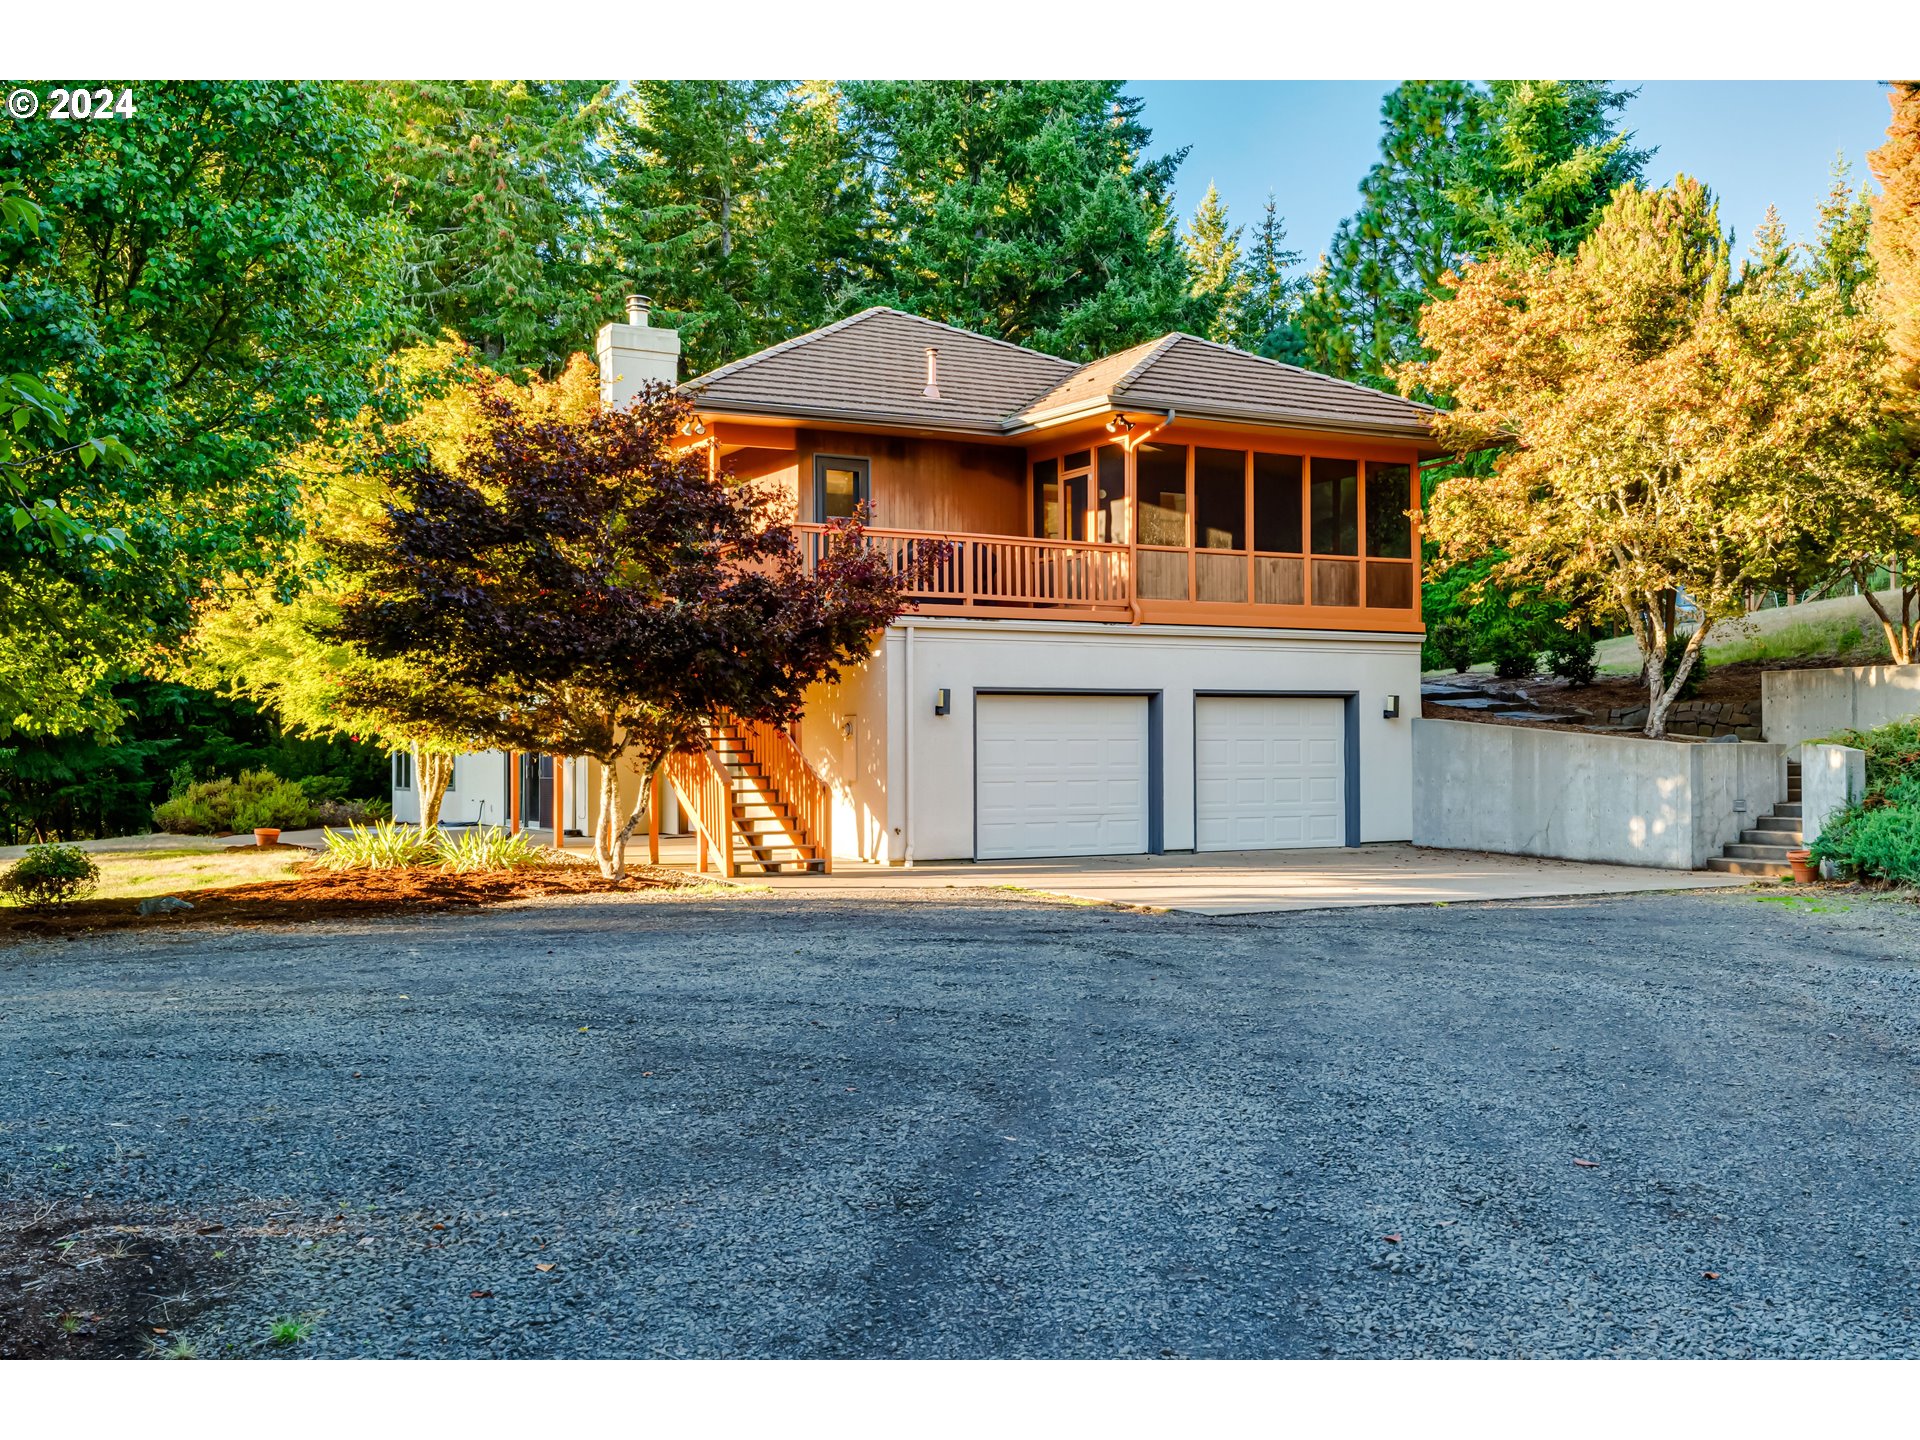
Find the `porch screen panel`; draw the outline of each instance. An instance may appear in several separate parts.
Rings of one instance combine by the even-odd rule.
[[[1320,458],[1315,456],[1309,469],[1311,500],[1311,550],[1316,555],[1356,556],[1359,552],[1358,461]]]
[[[1136,481],[1138,490],[1140,527],[1138,544],[1183,547],[1187,545],[1186,446],[1140,446],[1136,453]],[[1186,598],[1184,589],[1178,598]]]
[[[1095,518],[1096,532],[1092,539],[1100,543],[1123,543],[1125,539],[1125,454],[1118,445],[1104,445],[1097,452],[1098,499]]]
[[[1254,549],[1266,553],[1298,554],[1302,552],[1302,459],[1298,456],[1256,453],[1253,458],[1254,510]]]
[[[1059,465],[1057,458],[1036,462],[1033,468],[1033,534],[1040,538],[1058,537],[1059,533]]]
[[[1202,447],[1196,450],[1194,473],[1195,546],[1200,549],[1238,551],[1245,549],[1247,452]]]
[[[1410,507],[1410,469],[1405,464],[1383,464],[1369,462],[1365,474],[1367,555],[1376,558],[1410,559],[1412,529],[1408,511]]]

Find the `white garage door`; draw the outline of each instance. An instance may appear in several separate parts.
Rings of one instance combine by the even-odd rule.
[[[977,700],[976,857],[987,859],[1142,853],[1148,848],[1148,702],[1146,697],[1062,695],[983,695]]]
[[[1200,697],[1196,709],[1197,786],[1196,843],[1200,851],[1340,846],[1346,843],[1344,701],[1333,697]]]

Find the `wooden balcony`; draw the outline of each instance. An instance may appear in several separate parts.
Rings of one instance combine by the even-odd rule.
[[[912,591],[915,613],[931,615],[1076,619],[1163,624],[1186,623],[1413,633],[1421,631],[1418,576],[1415,561],[1345,556],[1272,555],[1256,552],[1108,544],[1023,537],[869,528],[864,532],[868,545],[886,555],[901,574],[912,568],[917,548],[944,541],[948,553]],[[793,528],[809,569],[823,551],[829,526],[797,523]]]

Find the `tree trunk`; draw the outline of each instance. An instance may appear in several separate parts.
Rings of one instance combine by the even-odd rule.
[[[1666,631],[1661,633],[1656,654],[1649,652],[1646,676],[1649,690],[1649,710],[1645,733],[1650,738],[1664,738],[1667,714],[1686,681],[1704,648],[1704,642],[1712,623],[1704,614],[1688,641],[1670,685],[1663,685],[1663,672],[1667,650]]]
[[[1862,592],[1880,624],[1887,641],[1893,664],[1912,664],[1916,646],[1920,641],[1920,618],[1913,614],[1916,599],[1920,599],[1920,587],[1900,586],[1901,608],[1897,619],[1888,613],[1877,594],[1868,586],[1863,586]]]
[[[616,826],[615,819],[618,806],[617,768],[612,764],[603,764],[599,821],[595,825],[594,852],[603,877],[618,884],[625,878],[627,846],[641,818],[646,812],[654,777],[663,762],[659,757],[643,760],[635,802],[624,821]]]
[[[416,783],[420,794],[420,826],[424,831],[438,827],[444,798],[453,774],[454,759],[452,755],[428,751],[423,752],[417,744],[414,749]]]

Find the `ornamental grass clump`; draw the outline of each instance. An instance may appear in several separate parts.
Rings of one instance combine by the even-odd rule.
[[[561,863],[549,849],[536,845],[523,833],[511,833],[495,827],[477,827],[461,834],[457,839],[446,835],[441,836],[439,852],[441,868],[454,874],[542,867]]]
[[[389,821],[378,821],[370,825],[350,824],[345,832],[331,829],[325,832],[325,844],[317,862],[323,868],[334,870],[387,870],[431,866],[439,859],[441,848],[436,833]]]
[[[84,899],[96,889],[100,878],[99,868],[87,853],[75,845],[45,844],[30,847],[21,858],[0,877],[0,895],[28,908],[48,907]]]

